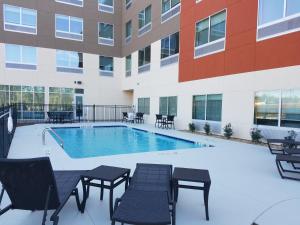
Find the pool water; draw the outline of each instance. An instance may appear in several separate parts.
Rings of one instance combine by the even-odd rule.
[[[105,127],[80,128],[52,128],[62,139],[64,143],[63,147],[66,153],[72,158],[82,158],[113,155],[134,153],[156,151],[163,151],[179,149],[187,149],[204,147],[205,145],[200,144],[190,141],[153,133],[124,126],[115,126]],[[61,141],[52,134],[56,141],[60,144]]]

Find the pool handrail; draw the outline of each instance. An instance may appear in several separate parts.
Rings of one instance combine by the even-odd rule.
[[[60,142],[60,145],[63,149],[64,147],[64,142],[62,138],[51,128],[47,127],[49,128],[45,128],[42,133],[42,139],[43,145],[46,145],[46,141],[45,138],[47,130],[49,134],[51,132],[52,132]]]

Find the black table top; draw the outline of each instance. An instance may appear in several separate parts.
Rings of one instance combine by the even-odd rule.
[[[92,170],[86,171],[86,172],[82,174],[85,178],[93,179],[97,179],[111,182],[116,180],[123,176],[127,173],[130,173],[130,169],[115,167],[102,165]]]
[[[207,170],[198,169],[184,168],[175,167],[173,175],[173,179],[176,180],[193,182],[210,183],[211,181],[209,173],[209,171]]]
[[[167,192],[153,191],[147,191],[127,190],[123,196],[122,195],[122,200],[119,206],[114,213],[113,218],[117,221],[132,224],[171,224],[171,221],[169,209],[169,204]]]

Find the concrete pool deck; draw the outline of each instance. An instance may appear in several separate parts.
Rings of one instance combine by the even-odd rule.
[[[133,171],[136,163],[159,163],[170,164],[174,166],[208,169],[210,172],[212,183],[209,200],[210,221],[206,221],[202,191],[180,190],[176,211],[177,215],[176,219],[177,225],[251,225],[257,216],[269,208],[255,223],[262,225],[300,225],[300,182],[281,179],[277,171],[275,163],[275,156],[270,154],[266,147],[219,139],[171,130],[157,129],[149,125],[128,125],[204,143],[213,144],[214,148],[206,148],[130,154],[78,159],[72,159],[64,152],[53,138],[47,134],[45,147],[42,143],[42,130],[51,124],[41,124],[39,125],[26,126],[17,128],[8,158],[26,158],[46,156],[49,152],[53,168],[57,170],[70,169],[91,169],[102,164],[129,168]],[[106,225],[110,224],[108,204],[108,195],[105,191],[103,203],[99,201],[99,189],[92,188],[90,196],[87,202],[85,214],[78,213],[74,198],[70,199],[60,214],[60,225]],[[0,216],[0,225],[36,225],[41,224],[42,212],[27,212],[15,210]],[[122,196],[125,187],[121,186],[115,190],[115,197]],[[5,194],[2,209],[9,201]],[[119,123],[96,123],[97,125],[106,124],[121,124]],[[56,124],[53,126],[65,126]],[[47,224],[52,224],[48,220]]]

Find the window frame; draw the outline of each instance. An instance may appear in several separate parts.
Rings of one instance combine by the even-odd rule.
[[[169,110],[170,110],[169,104],[170,100],[170,98],[176,98],[176,111],[175,115],[172,115],[176,117],[177,117],[178,113],[178,96],[163,96],[159,97],[159,114],[160,114],[164,115],[165,114],[162,114],[161,109],[161,100],[162,98],[166,98],[167,100],[167,104],[166,108],[167,110],[167,114],[164,116],[171,115],[173,114],[170,114]]]
[[[218,123],[222,123],[222,119],[223,119],[222,115],[223,111],[223,94],[219,93],[217,94],[207,94],[193,95],[192,98],[193,96],[192,107],[192,118],[193,120],[197,120],[211,122]],[[221,100],[222,98],[221,102],[222,102],[221,110],[220,114],[221,113],[220,119],[219,121],[217,120],[208,120],[207,117],[207,112],[208,100],[208,96],[212,96],[214,95],[221,95]],[[195,106],[194,101],[194,97],[198,97],[196,96],[203,96],[205,97],[204,112],[204,119],[198,119],[194,117],[194,109],[195,111],[194,106]]]
[[[32,66],[36,67],[33,69],[15,68],[13,68],[5,66],[6,69],[23,70],[37,70],[38,62],[38,52],[37,47],[24,45],[10,44],[6,43],[5,46],[5,65],[8,64],[14,64],[21,65]],[[6,55],[6,47],[9,46],[16,46],[20,47],[20,56],[21,62],[18,62],[8,61]],[[23,62],[23,48],[25,47],[29,47],[35,50],[36,62],[34,64],[28,63]]]
[[[147,26],[151,24],[152,24],[152,6],[151,4],[149,5],[142,10],[138,13],[138,26],[139,30],[141,30]],[[150,11],[151,19],[146,25],[145,21],[146,23],[146,9],[147,9],[150,8]],[[140,25],[140,15],[143,11],[143,18],[144,24],[141,28]]]
[[[64,0],[55,0],[55,2],[68,5],[79,7],[84,7],[84,0],[78,0],[81,1],[82,4],[80,5],[68,2],[67,2]]]
[[[300,31],[300,28],[297,28],[278,33],[261,38],[258,37],[258,33],[259,29],[265,28],[270,26],[274,25],[287,21],[291,19],[300,17],[300,12],[287,16],[286,17],[287,11],[287,0],[283,0],[283,5],[284,3],[283,10],[283,17],[279,19],[269,22],[263,24],[259,24],[260,16],[260,1],[262,0],[256,0],[258,1],[257,14],[257,22],[256,37],[256,41],[258,42],[266,40],[273,38],[282,36],[287,34],[296,32]]]
[[[180,33],[179,31],[174,33],[173,33],[169,35],[162,39],[161,40],[161,53],[162,51],[162,41],[168,38],[169,40],[169,47],[168,45],[169,56],[162,58],[161,56],[160,60],[165,60],[171,57],[174,57],[179,55],[180,51]],[[178,53],[172,54],[170,54],[171,50],[171,38],[172,36],[177,34],[178,32]]]
[[[114,1],[116,0],[112,0],[112,7],[111,5],[107,5],[99,2],[101,1],[99,0],[98,1],[98,10],[99,12],[103,12],[107,13],[114,14],[115,2]],[[107,7],[112,9],[112,12],[103,10],[101,10],[101,6]]]
[[[138,51],[138,68],[141,68],[147,66],[151,64],[151,45],[149,45],[139,50]],[[149,49],[150,53],[150,62],[145,64],[144,62],[142,65],[139,65],[140,60],[139,59],[139,52],[142,51],[144,52],[143,62],[147,61],[145,60],[146,56],[146,49],[149,48],[150,50]]]
[[[38,19],[37,10],[29,8],[27,8],[19,6],[7,4],[3,4],[3,27],[4,31],[6,31],[22,33],[34,35],[37,35],[37,29]],[[18,24],[8,22],[7,23],[5,19],[6,17],[6,9],[7,5],[9,7],[17,8],[19,9],[20,23]],[[35,16],[35,26],[33,26],[25,25],[21,24],[22,20],[22,12],[24,9],[27,10],[34,12]],[[11,25],[19,27],[30,28],[35,30],[35,32],[30,32],[15,30],[11,29],[7,29],[5,25],[7,24],[7,25]]]
[[[114,72],[114,57],[101,55],[99,57],[99,71],[108,72],[113,74]],[[104,70],[100,68],[101,66],[101,57],[107,58],[111,58],[112,60],[112,70],[105,70],[104,68]]]
[[[82,52],[70,51],[58,49],[56,51],[56,68],[60,68],[71,69],[82,70],[83,72],[84,66],[83,54]],[[69,65],[71,61],[70,60],[71,56],[70,58],[70,53],[75,53],[79,54],[78,53],[82,54],[82,67],[78,67],[64,66],[59,66],[57,62],[58,62],[58,57],[57,57],[59,52],[69,53],[68,54],[68,63]],[[80,59],[79,62],[80,64]]]
[[[194,50],[200,49],[217,43],[225,41],[224,42],[224,48],[213,51],[200,56],[198,56],[194,55],[194,59],[200,58],[203,57],[217,53],[225,51],[226,47],[227,31],[227,26],[228,12],[227,8],[225,8],[209,16],[195,22],[195,26],[194,45]],[[225,33],[224,37],[210,42],[211,30],[211,18],[223,12],[224,12],[225,12],[225,29],[224,33]],[[208,35],[208,43],[204,43],[206,44],[196,46],[196,38],[197,30],[196,32],[197,24],[206,20],[208,19],[209,20]]]
[[[178,7],[181,7],[181,0],[176,5],[172,6],[172,0],[167,0],[171,3],[169,3],[170,8],[167,11],[163,12],[163,4],[162,6],[163,0],[161,0],[161,18],[165,15],[167,14]],[[160,22],[163,23],[175,17],[179,14],[180,14],[181,10],[181,8],[178,12],[171,16],[167,19],[163,21]]]
[[[114,24],[107,23],[103,22],[98,22],[98,44],[103,45],[110,46],[114,46],[115,33]],[[108,25],[112,26],[112,38],[108,38],[102,37],[100,35],[101,24]],[[113,42],[111,43],[113,44],[109,44],[101,43],[101,39],[104,40]]]
[[[55,38],[64,39],[68,40],[79,41],[83,42],[84,40],[84,22],[83,18],[76,17],[60,14],[55,14]],[[69,32],[60,30],[57,29],[57,17],[63,17],[68,18],[68,28]],[[72,18],[78,21],[82,22],[81,25],[82,30],[82,34],[74,33],[75,32],[70,32],[71,28],[71,20]],[[66,34],[81,35],[81,40],[73,38],[63,37],[57,36],[57,32],[63,33]]]
[[[138,112],[144,113],[146,115],[150,115],[150,108],[151,104],[150,97],[140,97],[136,100],[138,100]],[[143,101],[143,105],[142,105],[143,107],[140,106],[140,105],[139,101]],[[146,107],[146,103],[149,103],[148,107]],[[142,110],[140,110],[140,108],[144,109]]]
[[[131,76],[132,68],[132,54],[128,55],[125,57],[125,69],[126,77],[130,77]],[[130,68],[128,71],[127,68],[127,58],[130,58]]]

